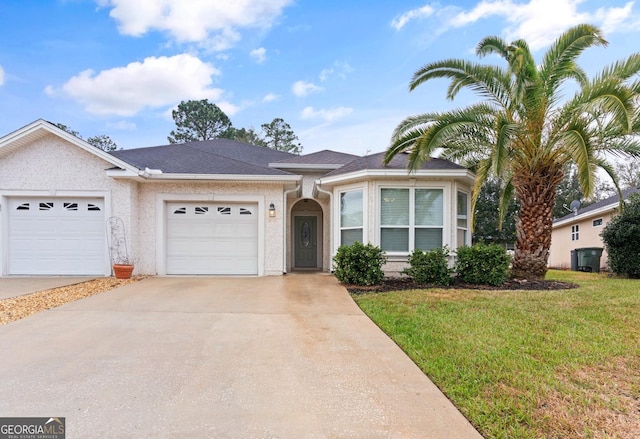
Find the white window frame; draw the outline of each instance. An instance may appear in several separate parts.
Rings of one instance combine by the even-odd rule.
[[[604,226],[603,225],[603,218],[601,217],[602,218],[597,218],[592,221],[592,226],[595,228]],[[599,220],[599,224],[595,224],[597,220],[598,222]]]
[[[451,190],[450,185],[438,184],[414,184],[408,185],[405,183],[380,183],[376,185],[376,194],[377,202],[375,207],[376,211],[376,245],[381,247],[382,213],[382,189],[409,189],[409,226],[395,226],[399,228],[407,227],[409,235],[408,246],[408,251],[384,251],[388,256],[407,256],[415,249],[415,189],[422,189],[441,190],[443,197],[443,222],[442,226],[417,226],[422,229],[427,228],[440,229],[442,232],[442,246],[450,245],[449,236],[451,228],[450,224],[451,220],[450,215],[451,204],[450,195]]]
[[[337,203],[338,205],[337,211],[338,217],[337,221],[338,227],[337,226],[338,231],[337,235],[338,247],[343,245],[342,240],[342,230],[356,230],[360,229],[362,233],[362,238],[361,242],[365,243],[368,241],[365,235],[366,211],[366,206],[365,202],[366,198],[365,188],[360,186],[360,187],[349,188],[347,189],[342,189],[338,191]],[[358,191],[362,193],[362,212],[361,225],[358,227],[350,226],[352,227],[342,227],[342,221],[341,200],[343,194],[351,192],[358,192]]]
[[[579,228],[579,224],[575,224],[571,226],[571,240],[574,241],[578,241],[579,239],[579,235],[580,231]]]
[[[458,246],[471,245],[470,221],[471,219],[470,209],[471,199],[471,194],[468,192],[463,190],[457,189],[456,192],[456,199],[455,197],[456,208],[455,212],[456,216],[456,222],[455,226],[456,230],[456,242],[458,236],[457,232],[462,229],[465,233],[465,237],[464,242],[457,242],[457,247]],[[465,194],[467,198],[466,209],[466,214],[464,218],[467,224],[465,228],[458,226],[458,219],[461,218],[458,214],[458,194],[460,193]]]

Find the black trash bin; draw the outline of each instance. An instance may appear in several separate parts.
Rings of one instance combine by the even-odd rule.
[[[578,271],[578,256],[577,249],[575,249],[570,251],[571,255],[571,270],[574,271]]]
[[[603,250],[602,248],[594,247],[589,247],[587,248],[582,248],[576,249],[577,257],[578,261],[578,270],[582,271],[599,273],[600,269],[600,261]]]

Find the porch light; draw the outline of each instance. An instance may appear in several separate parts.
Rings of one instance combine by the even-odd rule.
[[[276,215],[276,211],[274,203],[270,203],[269,208],[269,217],[274,218]]]

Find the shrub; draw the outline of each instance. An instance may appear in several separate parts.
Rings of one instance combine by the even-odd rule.
[[[382,266],[387,260],[386,256],[380,248],[369,243],[365,245],[357,241],[351,245],[344,245],[339,247],[333,261],[333,267],[335,276],[341,283],[362,286],[375,285],[381,283],[384,277]]]
[[[624,275],[633,278],[640,278],[640,195],[635,194],[629,197],[629,201],[625,208],[608,223],[601,233],[608,256],[608,263],[609,267],[614,273]]]
[[[452,270],[448,267],[448,262],[449,250],[446,248],[440,248],[425,252],[419,249],[415,249],[411,254],[408,261],[410,267],[404,269],[402,273],[411,277],[416,283],[423,284],[432,284],[446,286],[451,283],[451,274]]]
[[[488,245],[480,243],[472,246],[463,246],[456,249],[457,257],[455,265],[455,270],[458,277],[464,282],[472,284],[484,284],[496,286],[500,285],[506,281],[508,275],[510,258],[503,247],[493,244]]]

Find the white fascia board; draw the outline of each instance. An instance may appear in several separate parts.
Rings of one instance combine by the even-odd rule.
[[[255,175],[229,174],[191,174],[165,173],[159,174],[139,173],[141,177],[148,181],[184,180],[195,180],[218,181],[235,181],[258,182],[296,182],[302,180],[302,176],[292,175],[293,176]]]
[[[120,168],[137,173],[137,169],[131,165],[69,133],[57,127],[42,119],[39,119],[1,138],[0,139],[0,150],[7,147],[13,143],[19,141],[40,130],[46,131],[73,144],[74,145]]]
[[[331,185],[365,178],[380,177],[411,178],[423,177],[434,178],[460,178],[465,179],[472,183],[476,180],[473,173],[467,169],[451,170],[420,170],[413,172],[409,172],[403,169],[399,169],[381,170],[375,169],[373,170],[364,170],[335,176],[326,178],[321,178],[315,182],[321,185],[326,184]]]
[[[556,228],[577,222],[594,217],[600,216],[604,214],[609,213],[618,209],[619,204],[620,203],[616,202],[592,211],[589,211],[566,219],[552,224],[552,228]]]
[[[290,169],[313,170],[335,170],[345,165],[339,164],[310,164],[288,163],[279,163],[270,163],[267,165],[271,168],[282,169]]]

